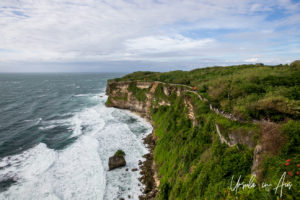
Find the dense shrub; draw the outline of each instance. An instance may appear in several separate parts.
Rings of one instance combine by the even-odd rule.
[[[126,155],[124,151],[120,149],[116,151],[114,155],[115,156],[125,156]]]

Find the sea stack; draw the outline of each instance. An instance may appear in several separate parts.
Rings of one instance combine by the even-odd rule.
[[[126,166],[126,161],[124,157],[125,155],[124,151],[120,150],[119,150],[114,154],[115,155],[109,158],[109,164],[108,162],[109,167],[109,170],[111,170],[121,167]]]

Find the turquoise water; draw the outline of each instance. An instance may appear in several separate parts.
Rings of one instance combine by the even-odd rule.
[[[127,168],[133,168],[138,167],[138,160],[143,160],[142,155],[148,152],[142,142],[142,138],[151,132],[151,126],[142,119],[126,111],[113,108],[107,108],[104,104],[106,100],[105,92],[107,79],[121,76],[123,74],[0,74],[0,198],[11,199],[118,199],[130,195],[136,199],[140,193],[140,189],[138,181],[139,172],[125,171],[125,167],[114,171],[108,171],[107,160],[117,149],[122,148],[126,151]]]

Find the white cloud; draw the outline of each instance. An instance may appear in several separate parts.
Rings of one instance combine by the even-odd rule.
[[[203,39],[193,39],[185,37],[181,35],[176,35],[172,37],[164,36],[149,36],[132,39],[126,40],[125,43],[126,49],[132,52],[136,52],[137,51],[155,53],[181,51],[193,49],[198,48],[202,48],[214,42],[214,40],[209,38]]]
[[[246,58],[245,62],[254,63],[258,62],[259,60],[259,58],[258,57],[255,57],[247,59]]]
[[[285,25],[287,21],[294,27],[299,24],[297,10],[300,6],[288,0],[268,0],[264,1],[254,0],[216,0],[212,1],[196,0],[112,0],[51,0],[1,0],[0,7],[0,51],[0,62],[15,62],[19,61],[34,62],[60,62],[99,61],[146,60],[166,61],[171,62],[178,59],[186,60],[190,63],[200,59],[209,59],[238,60],[242,62],[249,59],[247,53],[254,55],[263,53],[275,44],[268,40],[271,35],[272,40],[285,38],[286,33],[276,32],[277,28]],[[290,16],[272,21],[266,20],[267,13],[276,7],[291,12]],[[240,51],[241,46],[246,50]],[[227,34],[226,30],[230,30]]]

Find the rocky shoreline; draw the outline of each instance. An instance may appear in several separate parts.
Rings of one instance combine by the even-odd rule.
[[[145,187],[143,191],[142,190],[143,194],[139,196],[139,200],[154,200],[158,192],[159,181],[157,173],[157,168],[154,161],[154,156],[153,152],[156,144],[156,139],[154,126],[152,120],[147,116],[143,113],[141,113],[134,111],[128,110],[135,114],[147,120],[147,122],[151,124],[153,128],[152,132],[149,134],[144,138],[143,137],[143,142],[146,146],[148,148],[149,152],[143,156],[146,160],[143,162],[139,161],[139,167],[141,170],[140,174],[142,175],[139,179],[139,180]]]
[[[157,181],[154,179],[158,176],[156,176],[156,169],[154,161],[153,152],[156,142],[154,136],[154,129],[153,132],[147,136],[144,140],[144,144],[146,145],[150,152],[146,154],[143,156],[146,160],[145,161],[141,163],[140,167],[142,176],[139,179],[145,186],[143,193],[143,195],[139,196],[139,200],[150,200],[155,199],[156,195],[158,191],[157,186]]]
[[[145,119],[152,125],[153,129],[152,133],[144,138],[144,143],[147,147],[149,149],[149,153],[144,155],[145,161],[143,162],[140,161],[139,164],[141,171],[141,175],[142,175],[139,179],[140,182],[146,186],[142,192],[144,193],[138,197],[141,200],[155,199],[156,195],[158,192],[158,187],[160,182],[157,173],[157,168],[154,161],[153,155],[153,151],[155,147],[156,140],[154,126],[150,114],[151,100],[158,85],[158,83],[148,82],[137,82],[137,87],[141,89],[149,89],[149,92],[145,101],[140,101],[127,89],[132,81],[117,83],[119,82],[109,81],[108,82],[106,90],[106,94],[109,97],[106,103],[106,107],[113,107],[121,109],[125,109],[130,111],[135,114]]]
[[[140,175],[141,174],[142,175],[139,179],[140,182],[145,186],[143,191],[143,194],[139,196],[139,200],[155,200],[155,198],[158,192],[158,187],[160,182],[158,178],[157,172],[157,168],[154,161],[154,156],[153,152],[156,144],[156,139],[154,126],[152,120],[143,113],[141,113],[128,109],[116,107],[116,108],[121,109],[128,110],[137,115],[147,120],[147,122],[151,124],[153,128],[152,132],[146,136],[143,140],[144,145],[146,145],[146,146],[149,151],[150,152],[144,155],[145,160],[144,162],[140,161],[139,162],[139,169],[141,169]],[[137,170],[135,167],[134,171]]]

